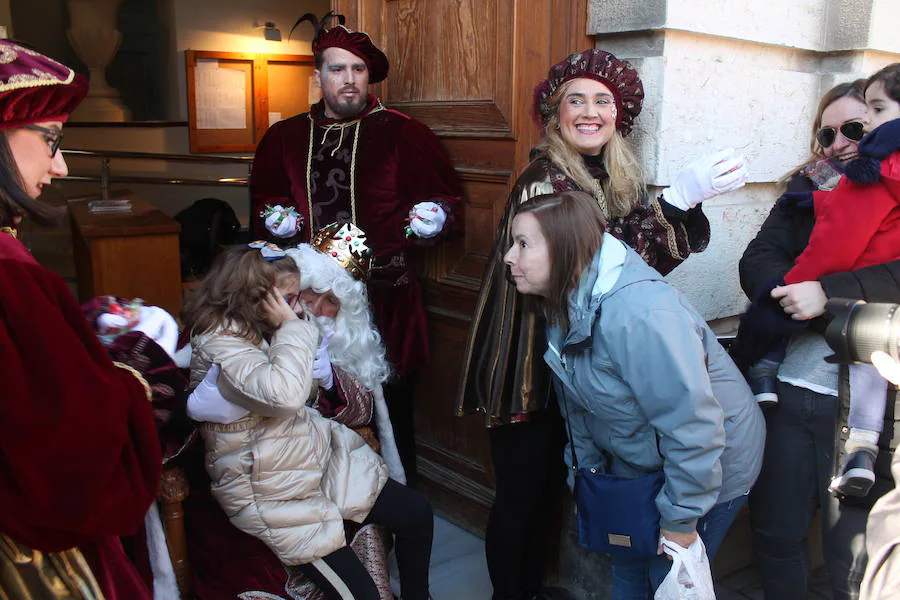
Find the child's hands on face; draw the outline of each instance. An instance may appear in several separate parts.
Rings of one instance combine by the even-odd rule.
[[[261,307],[265,320],[276,329],[289,320],[299,318],[294,311],[277,291],[273,289],[269,291],[261,301]]]

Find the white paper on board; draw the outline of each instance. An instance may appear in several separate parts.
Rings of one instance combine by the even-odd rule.
[[[197,60],[194,73],[195,79],[196,129],[247,129],[246,90],[246,78],[244,72],[240,70],[220,67],[218,60]]]

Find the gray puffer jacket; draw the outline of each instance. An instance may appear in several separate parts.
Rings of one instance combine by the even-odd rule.
[[[334,552],[345,545],[343,519],[361,522],[366,518],[388,477],[382,458],[353,431],[305,406],[313,388],[312,365],[318,339],[317,329],[312,322],[298,319],[284,323],[273,336],[270,344],[257,345],[221,330],[192,338],[191,383],[196,387],[213,363],[220,364],[219,389],[226,399],[250,411],[250,415],[229,424],[204,423],[201,430],[206,446],[206,467],[212,481],[211,491],[235,527],[264,541],[285,565],[305,564]]]
[[[568,415],[573,437],[566,449],[567,464],[572,464],[571,450],[574,445],[579,467],[592,467],[624,477],[635,477],[662,470],[666,480],[656,501],[663,529],[678,532],[695,531],[697,521],[715,505],[748,493],[760,472],[765,435],[764,419],[746,382],[703,319],[687,300],[632,250],[607,233],[602,244],[569,300],[570,329],[566,333],[558,327],[548,327],[549,346],[544,358],[554,373],[562,416]]]

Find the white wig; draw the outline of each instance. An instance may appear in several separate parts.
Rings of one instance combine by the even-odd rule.
[[[373,323],[365,285],[355,279],[331,258],[319,252],[306,243],[286,251],[298,266],[300,273],[300,290],[311,289],[318,293],[332,292],[340,302],[340,308],[334,321],[334,333],[329,343],[329,356],[333,365],[339,367],[353,377],[367,390],[372,391],[389,377],[390,371],[380,335]],[[321,327],[322,319],[315,319]]]

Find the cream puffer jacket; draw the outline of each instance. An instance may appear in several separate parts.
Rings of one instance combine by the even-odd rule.
[[[226,399],[250,411],[250,415],[229,424],[204,423],[200,429],[206,445],[206,467],[212,481],[211,491],[235,527],[264,541],[286,565],[306,564],[345,546],[343,520],[364,521],[389,476],[382,458],[351,430],[325,418],[305,404],[313,388],[312,367],[318,332],[312,322],[299,319],[283,323],[269,343],[255,344],[220,330],[192,338],[191,384],[197,386],[213,363],[220,364],[219,389]]]

